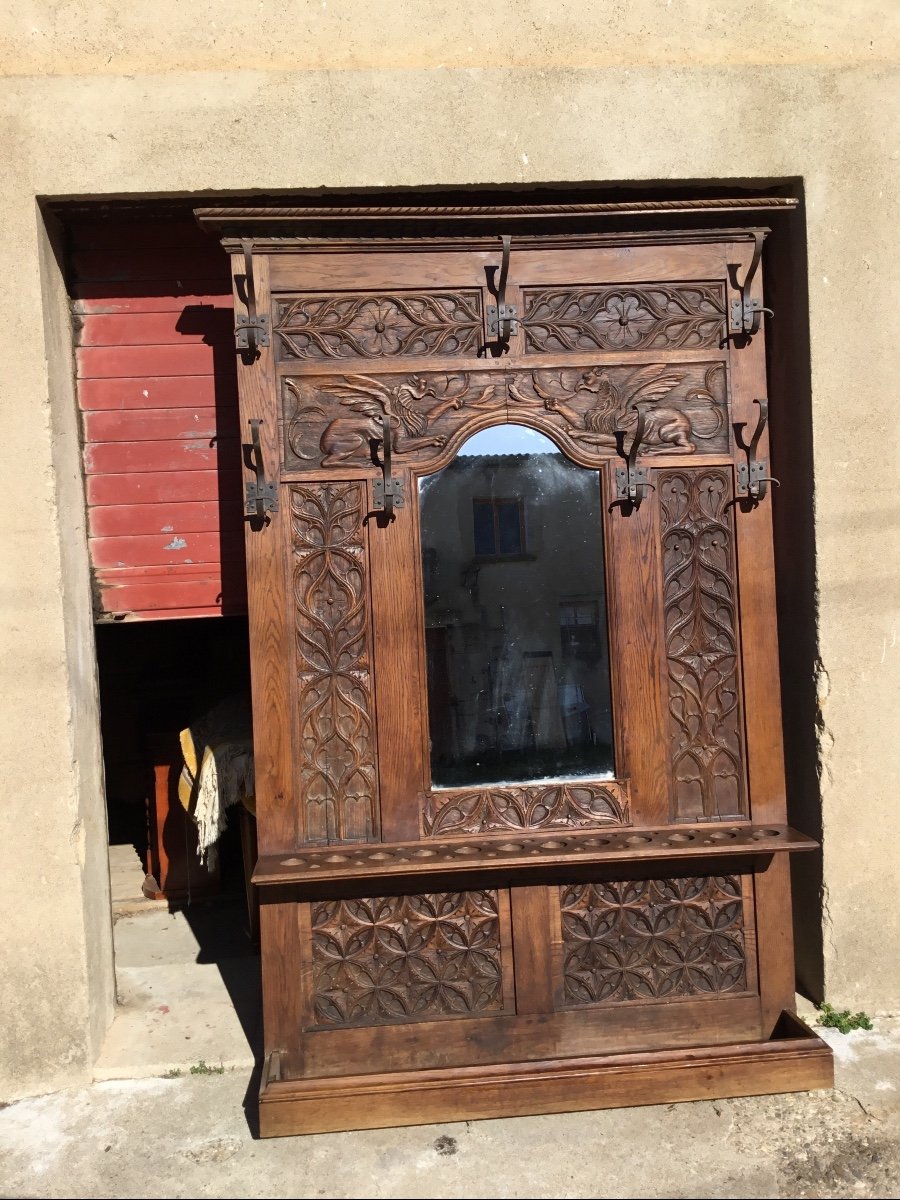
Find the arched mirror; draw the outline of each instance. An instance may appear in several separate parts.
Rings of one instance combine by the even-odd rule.
[[[449,465],[419,482],[432,787],[438,788],[613,775],[613,757],[600,481],[597,472],[573,464],[548,438],[524,426],[507,424],[483,430],[469,439]]]

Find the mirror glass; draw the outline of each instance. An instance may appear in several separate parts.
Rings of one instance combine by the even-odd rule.
[[[419,481],[432,785],[446,787],[612,776],[613,758],[600,482],[598,473],[570,462],[547,437],[523,426],[505,425],[481,431],[466,442],[451,465]]]

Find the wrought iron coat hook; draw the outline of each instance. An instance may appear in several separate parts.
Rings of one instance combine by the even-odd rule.
[[[767,463],[765,459],[758,459],[756,453],[759,442],[767,424],[768,414],[768,400],[755,399],[754,403],[759,407],[757,426],[748,445],[743,435],[747,422],[736,422],[733,426],[736,443],[745,454],[747,461],[738,466],[737,494],[734,503],[742,499],[754,508],[767,496],[769,482],[779,486],[779,481],[767,475]]]
[[[626,466],[616,468],[616,499],[610,503],[607,511],[611,512],[614,507],[621,506],[625,515],[638,508],[646,496],[648,489],[655,490],[654,486],[649,481],[649,468],[637,466],[637,457],[644,432],[645,422],[645,414],[639,403],[630,405],[637,415],[637,420],[630,448],[626,453],[623,445],[627,430],[619,429],[614,431],[617,453],[625,462]]]
[[[385,413],[382,418],[382,438],[373,440],[373,458],[382,471],[382,478],[373,482],[373,502],[375,510],[382,511],[385,525],[394,518],[394,507],[401,508],[405,505],[402,479],[393,477],[392,472],[392,434],[389,417]],[[382,458],[379,462],[377,455],[377,447],[380,439],[382,447]]]
[[[774,311],[763,306],[761,301],[750,299],[751,286],[760,262],[764,235],[760,232],[754,232],[754,248],[752,258],[742,282],[738,285],[735,272],[732,278],[741,295],[732,300],[731,304],[729,334],[749,337],[756,334],[759,330],[763,313],[774,318]]]
[[[259,355],[259,347],[269,346],[269,317],[258,313],[253,265],[253,249],[252,240],[242,239],[241,244],[244,260],[247,313],[236,314],[235,338],[237,350],[247,350],[253,358]]]
[[[245,514],[254,520],[250,523],[255,528],[268,523],[267,512],[278,512],[279,506],[276,481],[266,480],[260,438],[260,427],[263,422],[259,419],[251,419],[249,423],[251,430],[251,444],[244,447],[246,465],[255,472],[255,481],[247,482],[245,486]]]
[[[508,275],[511,243],[511,235],[501,235],[502,255],[499,278],[495,294],[497,304],[487,306],[487,321],[488,337],[495,339],[500,346],[507,347],[511,337],[518,331],[518,316],[516,307],[506,302],[506,288]]]

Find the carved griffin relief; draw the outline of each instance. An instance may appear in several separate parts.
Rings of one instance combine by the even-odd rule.
[[[307,375],[283,378],[285,464],[288,468],[368,466],[374,446],[382,437],[384,416],[389,420],[393,452],[415,464],[439,462],[492,415],[498,421],[522,422],[550,434],[576,461],[588,466],[599,465],[615,452],[615,430],[633,431],[637,420],[633,405],[640,402],[646,419],[642,451],[650,455],[720,453],[728,450],[727,403],[723,362],[626,366],[432,372],[402,375]]]

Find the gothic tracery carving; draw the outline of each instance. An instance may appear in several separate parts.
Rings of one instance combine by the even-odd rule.
[[[582,829],[602,825],[627,825],[629,818],[628,797],[620,784],[579,782],[565,784],[449,789],[428,793],[424,809],[424,826],[426,835],[439,837],[467,833],[507,832],[542,829]]]
[[[328,901],[312,905],[314,1013],[317,1024],[327,1026],[371,1025],[497,1013],[503,1010],[500,922],[497,890],[476,891]]]
[[[741,879],[737,875],[627,882],[583,883],[560,888],[564,960],[562,987],[565,1007],[653,1000],[745,990],[747,982]]]

